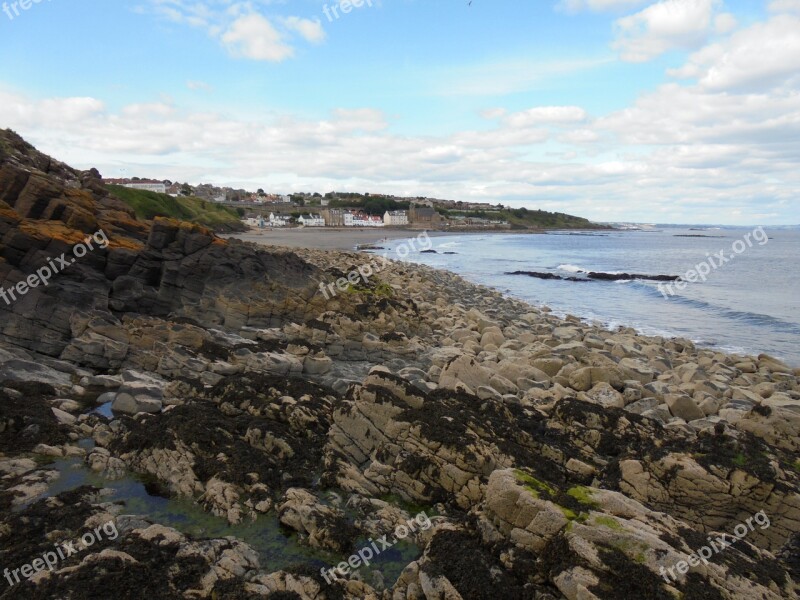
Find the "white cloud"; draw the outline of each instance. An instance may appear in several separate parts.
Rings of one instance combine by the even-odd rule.
[[[331,112],[335,118],[335,129],[342,132],[351,131],[379,131],[388,127],[384,114],[378,110],[366,108],[358,109],[345,109],[339,108]]]
[[[768,7],[771,12],[780,13],[800,13],[800,0],[772,0]]]
[[[326,35],[321,23],[319,20],[312,20],[295,17],[289,17],[282,20],[285,26],[289,29],[296,32],[308,42],[316,44],[322,43],[325,39]]]
[[[758,23],[734,34],[723,42],[708,46],[693,54],[685,66],[668,72],[675,77],[696,79],[704,88],[712,90],[765,90],[777,85],[796,82],[800,71],[800,18],[787,15],[778,15],[763,23]]]
[[[187,88],[193,91],[212,91],[212,86],[204,81],[190,80],[186,82]]]
[[[294,52],[293,48],[285,42],[283,37],[265,17],[257,14],[250,14],[236,19],[222,35],[220,39],[232,56],[274,62],[280,62],[292,56]]]
[[[485,109],[480,112],[481,117],[487,120],[496,120],[505,116],[508,112],[505,108],[499,107],[495,107],[491,108]]]
[[[596,12],[621,10],[634,8],[645,3],[648,0],[560,0],[557,9],[572,13],[588,10]]]
[[[719,13],[714,20],[714,29],[717,34],[724,34],[732,31],[738,26],[738,22],[734,15],[730,13]]]
[[[295,16],[269,18],[260,12],[254,2],[230,0],[207,0],[203,1],[181,0],[147,0],[154,13],[174,23],[205,29],[210,37],[218,41],[232,57],[271,62],[281,62],[295,55],[294,37],[298,37],[311,44],[319,44],[325,41],[326,35],[320,21],[307,19]],[[266,1],[267,6],[274,3]]]
[[[483,112],[482,128],[435,135],[398,135],[389,126],[398,120],[372,107],[338,108],[322,119],[302,118],[290,113],[247,120],[225,114],[191,111],[165,98],[112,110],[95,98],[34,98],[0,88],[0,123],[13,128],[47,152],[80,168],[95,166],[108,176],[126,174],[270,189],[279,192],[340,189],[496,202],[567,212],[604,220],[753,223],[769,219],[774,223],[800,222],[797,201],[800,191],[800,50],[797,46],[800,18],[778,13],[695,52],[676,73],[688,80],[665,84],[641,96],[627,108],[596,118],[580,106],[534,106],[516,113],[495,104]]]
[[[559,138],[561,141],[576,144],[594,143],[600,140],[600,136],[597,132],[590,129],[576,129],[565,133]]]
[[[721,4],[721,0],[661,0],[634,14],[618,19],[615,24],[616,39],[613,45],[620,53],[623,60],[642,63],[673,49],[690,49],[697,48],[705,42],[712,27],[715,23],[715,12]],[[731,19],[723,16],[718,26],[731,27]]]
[[[512,114],[506,117],[506,121],[510,126],[518,128],[527,127],[544,124],[550,124],[573,123],[585,120],[587,116],[586,112],[582,108],[574,106],[547,106],[543,107],[537,107]]]

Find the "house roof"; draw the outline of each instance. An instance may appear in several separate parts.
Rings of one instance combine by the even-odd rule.
[[[433,208],[427,207],[415,207],[415,215],[423,217],[431,217],[437,212]]]

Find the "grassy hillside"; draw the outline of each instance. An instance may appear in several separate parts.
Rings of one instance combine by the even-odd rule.
[[[563,213],[558,213],[539,210],[529,210],[524,208],[498,211],[463,211],[436,209],[444,215],[452,217],[461,215],[465,216],[507,221],[514,229],[606,229],[607,227],[593,223],[587,219]]]
[[[181,197],[175,198],[168,195],[114,185],[107,185],[109,191],[134,209],[137,218],[150,220],[157,216],[168,217],[205,226],[217,232],[228,232],[245,230],[238,214],[235,210],[202,199],[191,197]]]

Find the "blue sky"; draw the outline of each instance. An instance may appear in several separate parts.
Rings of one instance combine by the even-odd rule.
[[[371,0],[345,14],[339,2],[306,0],[240,2],[232,0],[44,0],[28,5],[0,1],[0,127],[12,127],[43,150],[79,168],[95,166],[106,176],[134,175],[268,189],[278,192],[346,190],[433,196],[570,212],[598,220],[756,224],[800,224],[800,0],[472,0]]]

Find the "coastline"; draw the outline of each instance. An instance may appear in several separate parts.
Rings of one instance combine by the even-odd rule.
[[[371,228],[335,228],[331,227],[319,228],[308,227],[302,228],[251,229],[245,232],[218,234],[221,239],[237,239],[265,246],[281,246],[293,249],[297,248],[339,250],[352,250],[361,245],[376,245],[385,240],[400,240],[414,237],[426,231],[430,237],[448,237],[468,235],[537,235],[557,234],[562,235],[572,233],[578,235],[594,232],[602,233],[612,230],[578,229],[528,230],[465,230],[451,231],[416,229]]]
[[[746,356],[765,354],[776,357],[794,368],[800,367],[800,361],[784,355],[769,346],[746,345],[725,340],[719,342],[710,340],[702,330],[676,330],[659,323],[654,324],[633,319],[627,320],[618,314],[588,313],[559,303],[551,298],[549,302],[535,299],[528,295],[508,289],[503,285],[471,277],[470,282],[475,285],[484,286],[501,293],[506,297],[521,301],[538,310],[545,310],[563,318],[576,317],[585,322],[600,324],[608,331],[623,327],[643,336],[654,337],[665,340],[684,339],[701,348],[729,355]],[[395,255],[391,248],[398,246],[395,242],[416,237],[425,230],[390,229],[379,232],[367,229],[340,228],[330,229],[297,228],[292,230],[263,231],[255,230],[249,236],[231,235],[226,237],[241,239],[264,247],[280,248],[288,251],[319,250],[350,252],[362,252],[366,255],[379,254],[386,249],[388,258],[418,265],[425,265],[427,261],[415,262],[414,258],[404,259]],[[468,231],[450,232],[435,231],[427,233],[431,238],[460,237],[484,237],[488,234],[505,236],[511,233],[506,231]],[[589,230],[553,230],[545,232],[516,231],[515,235],[591,235]],[[464,277],[461,270],[446,269],[440,265],[433,268]],[[436,250],[439,244],[434,241],[432,248]],[[619,233],[629,233],[623,229]]]
[[[277,246],[295,249],[299,248],[349,251],[355,250],[358,245],[377,245],[384,239],[391,240],[407,239],[421,233],[425,230],[400,229],[334,228],[307,228],[251,229],[245,233],[223,234],[218,236],[224,239],[237,239],[248,242],[252,242],[264,246]],[[432,237],[453,236],[450,232],[427,232]]]
[[[322,590],[353,592],[340,598],[412,597],[429,577],[457,561],[459,570],[471,567],[475,554],[486,564],[501,564],[493,551],[498,541],[530,556],[574,538],[584,554],[570,553],[562,573],[581,568],[585,584],[617,585],[610,564],[625,577],[647,577],[641,591],[660,585],[659,570],[684,561],[699,530],[729,531],[767,506],[768,525],[749,530],[750,554],[726,550],[751,571],[775,564],[776,555],[791,551],[798,507],[791,467],[774,471],[763,464],[792,465],[799,428],[800,373],[767,356],[734,356],[699,348],[687,340],[645,336],[624,327],[612,332],[574,317],[563,318],[452,273],[421,264],[390,261],[367,283],[324,300],[314,282],[335,280],[377,256],[322,248],[288,249],[233,241],[223,245],[208,244],[204,262],[175,245],[166,250],[174,274],[188,270],[172,293],[185,309],[167,318],[144,316],[111,325],[98,320],[85,335],[86,344],[100,340],[109,356],[117,339],[136,339],[146,327],[146,343],[135,342],[111,374],[85,376],[104,395],[87,401],[114,409],[108,419],[75,403],[68,363],[29,355],[14,375],[24,380],[46,376],[54,382],[53,391],[34,397],[44,420],[58,402],[57,415],[76,440],[103,440],[89,451],[45,429],[23,449],[58,457],[81,456],[81,474],[93,470],[113,480],[135,472],[154,478],[170,498],[200,497],[199,507],[236,527],[257,519],[296,531],[297,543],[275,538],[285,552],[304,561],[300,570],[259,545],[271,526],[235,534],[223,527],[209,538],[242,568],[233,581],[257,591],[293,591],[285,582],[295,577],[304,600],[321,597]],[[57,496],[67,507],[23,509],[44,512],[48,530],[63,529],[62,519],[82,510],[101,523],[115,518],[130,558],[149,565],[161,560],[182,576],[187,569],[172,558],[152,559],[159,538],[167,536],[176,552],[198,554],[191,530],[208,518],[203,514],[166,526],[148,512],[130,517],[121,504],[98,506],[90,488]],[[360,539],[378,539],[411,521],[410,502],[430,516],[431,528],[409,537],[416,549],[393,565],[376,565],[367,581],[314,578],[302,549],[327,552],[323,570],[341,561]],[[21,461],[15,449],[3,468],[20,470],[30,483],[16,502],[35,500],[49,485],[48,470]],[[732,567],[715,580],[730,597],[743,597]],[[20,410],[32,403],[20,385],[0,397]],[[79,566],[81,585],[102,586],[94,562]],[[753,488],[771,490],[768,496],[739,494],[730,477],[747,478]],[[561,577],[545,569],[537,573],[547,586],[568,597]],[[197,285],[217,301],[194,311]],[[505,567],[525,580],[533,563],[524,561]],[[265,266],[242,279],[239,266],[243,260]],[[610,557],[601,553],[612,543],[631,551]],[[69,586],[68,573],[52,575],[51,586]],[[714,522],[702,509],[714,493]],[[687,585],[712,585],[701,572]],[[600,567],[584,570],[591,556],[601,556]],[[491,531],[493,538],[481,544],[481,531]],[[20,555],[19,563],[38,550],[35,546]],[[215,597],[213,584],[198,597]],[[215,564],[202,553],[204,570]],[[469,558],[457,551],[469,543]],[[787,575],[780,589],[794,585]],[[523,598],[524,584],[512,589]]]
[[[443,269],[351,250],[380,238],[414,236],[410,230],[285,234],[297,243],[332,247],[296,248],[217,238],[207,228],[169,219],[138,221],[99,191],[98,175],[63,169],[60,176],[36,172],[48,185],[28,186],[13,206],[0,200],[0,286],[26,296],[0,307],[0,560],[13,597],[286,598],[297,600],[383,600],[391,598],[689,598],[706,588],[714,598],[796,598],[800,539],[800,372],[767,355],[743,356],[700,348],[685,339],[663,339],[555,314]],[[112,242],[83,257],[76,251],[86,234],[75,228],[76,192],[85,202],[82,214]],[[25,284],[41,263],[44,239],[49,253],[79,259],[45,285]],[[9,184],[31,177],[28,165],[57,165],[32,150],[2,165]],[[53,548],[80,538],[81,555],[56,555]],[[705,540],[727,558],[703,568],[697,561],[711,556]],[[40,220],[45,204],[60,218]],[[374,560],[397,539],[408,542]],[[487,252],[480,242],[468,241],[476,255]],[[728,532],[748,541],[732,546]]]

